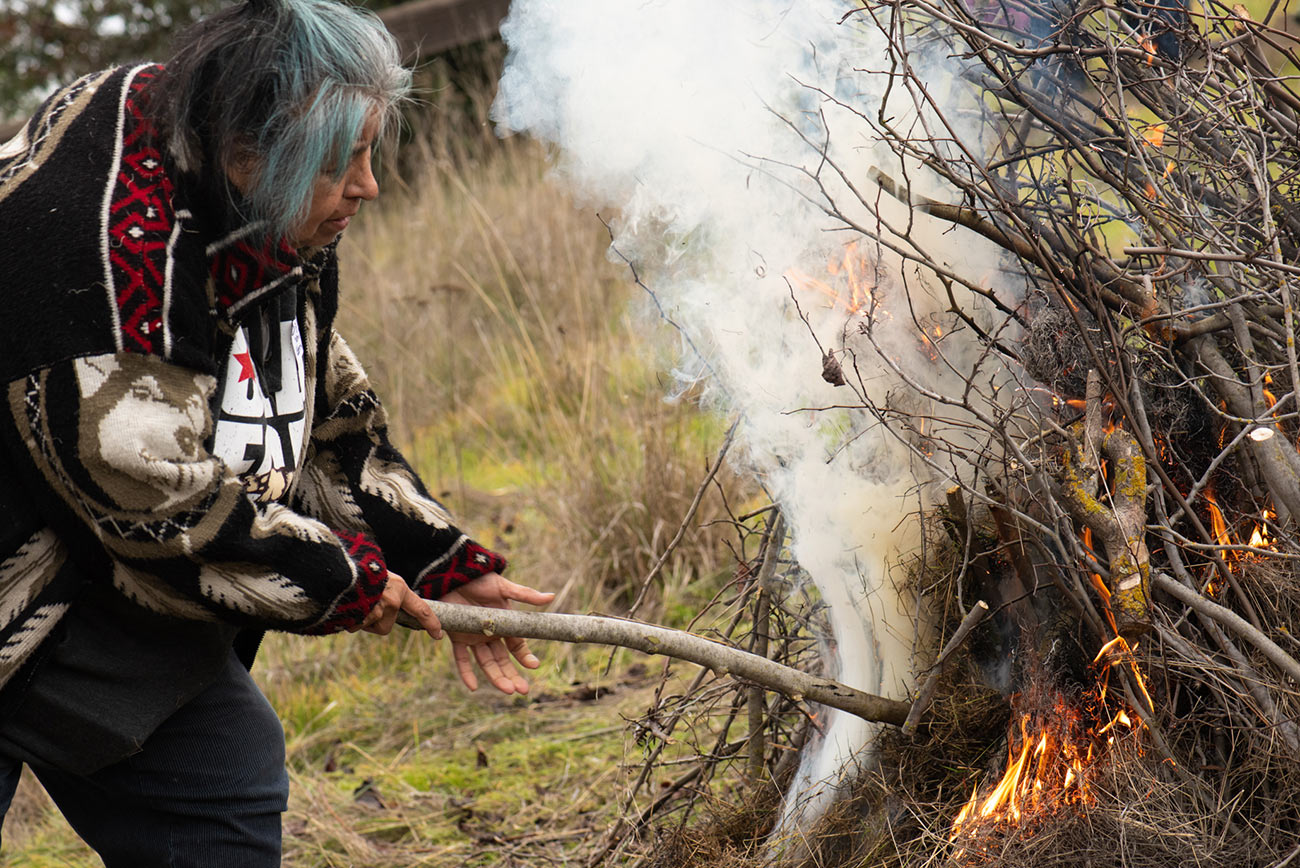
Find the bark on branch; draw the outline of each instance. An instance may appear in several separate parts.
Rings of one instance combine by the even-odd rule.
[[[1085,421],[1070,441],[1062,472],[1061,487],[1062,500],[1073,517],[1090,528],[1103,544],[1108,558],[1111,582],[1109,603],[1114,615],[1116,632],[1131,638],[1150,629],[1150,576],[1149,553],[1144,540],[1146,519],[1146,465],[1139,446],[1131,434],[1119,427],[1106,432],[1102,426],[1100,377],[1094,369],[1088,373]],[[1110,464],[1109,498],[1100,495],[1101,483],[1100,460],[1103,456]]]
[[[1269,638],[1231,610],[1212,601],[1168,576],[1158,572],[1153,575],[1153,581],[1158,588],[1174,597],[1196,611],[1213,619],[1253,645],[1275,665],[1300,684],[1300,663]]]
[[[446,631],[620,646],[650,654],[661,654],[699,664],[715,671],[758,684],[799,701],[808,700],[850,713],[867,720],[902,726],[911,706],[907,703],[869,694],[825,678],[819,677],[693,634],[639,622],[603,617],[475,607],[427,600]],[[403,613],[398,620],[405,626],[414,626],[414,621]]]

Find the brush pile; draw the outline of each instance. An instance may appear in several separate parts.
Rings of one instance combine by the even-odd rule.
[[[864,112],[849,92],[820,92],[824,107],[853,114],[896,159],[867,179],[851,173],[830,148],[812,178],[835,216],[883,261],[902,263],[892,314],[868,298],[852,308],[857,333],[826,353],[835,381],[857,394],[856,409],[884,423],[949,490],[928,511],[928,544],[912,579],[940,625],[938,646],[979,599],[994,611],[956,655],[915,733],[882,736],[880,760],[804,839],[806,864],[875,865],[1283,866],[1300,859],[1300,386],[1294,295],[1300,290],[1300,63],[1279,9],[1161,0],[866,0],[841,22],[888,49],[861,62],[890,81],[892,111]],[[936,361],[962,373],[961,388],[939,393],[894,368],[914,393],[873,400],[860,384],[851,339],[888,362],[896,350],[875,338],[873,322],[909,313],[897,300],[923,285],[950,300],[947,327],[915,323]],[[681,831],[659,854],[664,864],[720,864],[731,816],[712,830]],[[964,272],[952,250],[977,241],[1001,250],[1001,268],[993,274]],[[984,349],[976,364],[944,356],[947,337],[959,331]],[[765,821],[749,817],[747,844],[727,851],[740,863],[759,851]],[[932,73],[945,64],[975,96],[962,101]],[[791,123],[812,146],[837,134]]]

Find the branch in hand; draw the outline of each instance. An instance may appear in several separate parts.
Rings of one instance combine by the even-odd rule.
[[[851,687],[786,666],[760,656],[688,633],[639,622],[605,617],[549,613],[459,605],[427,600],[445,631],[554,640],[580,644],[591,643],[624,647],[650,654],[661,654],[699,664],[715,671],[758,684],[798,701],[809,700],[873,721],[902,726],[908,715],[910,704],[862,692]],[[404,614],[399,619],[404,626],[413,626]]]

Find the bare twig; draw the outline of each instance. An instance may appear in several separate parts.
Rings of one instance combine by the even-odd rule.
[[[1152,578],[1154,585],[1195,610],[1217,621],[1253,645],[1292,679],[1300,685],[1300,663],[1279,646],[1233,611],[1202,596],[1194,590],[1186,587],[1168,575],[1156,571]]]
[[[945,665],[952,653],[962,645],[968,635],[983,619],[989,612],[988,604],[980,599],[966,614],[944,647],[926,679],[916,694],[907,717],[902,726],[902,732],[909,736],[915,733],[921,717],[931,703]]]
[[[723,443],[714,462],[708,471],[704,480],[697,488],[695,495],[674,536],[657,559],[643,580],[637,595],[628,612],[628,617],[633,616],[639,608],[654,580],[686,534],[703,499],[705,493],[720,469],[733,442],[740,420],[736,419],[729,428]]]

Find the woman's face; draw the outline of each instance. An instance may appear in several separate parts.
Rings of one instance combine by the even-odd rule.
[[[329,243],[342,232],[359,209],[362,200],[372,200],[378,196],[378,186],[371,169],[371,151],[379,130],[380,116],[377,111],[370,114],[363,126],[361,134],[350,155],[343,176],[336,180],[332,171],[326,171],[319,176],[307,214],[302,221],[289,232],[289,241],[298,248],[321,246]]]

